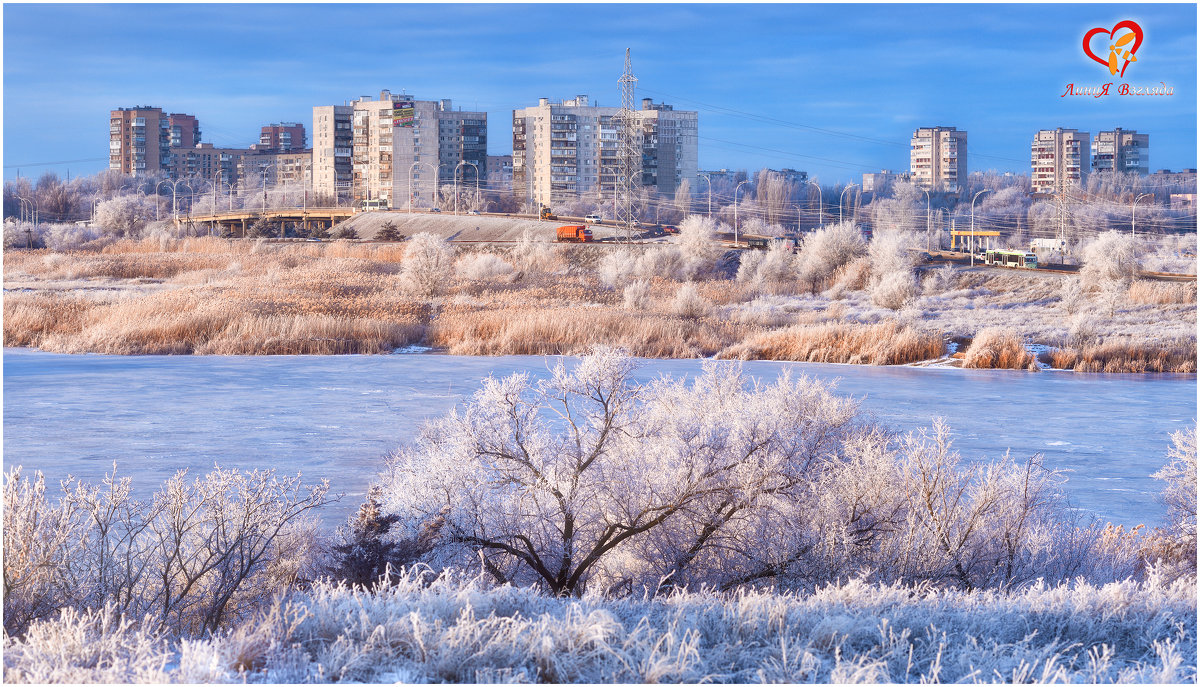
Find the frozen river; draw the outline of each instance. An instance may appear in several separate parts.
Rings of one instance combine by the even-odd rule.
[[[529,356],[487,358],[426,355],[298,357],[131,357],[53,354],[19,349],[4,350],[4,465],[43,470],[52,481],[70,474],[90,480],[102,476],[114,461],[144,495],[181,467],[201,471],[214,465],[300,471],[309,479],[327,478],[344,497],[325,516],[338,522],[355,509],[385,454],[409,438],[424,420],[441,415],[475,391],[483,377],[521,371],[544,377],[555,359]],[[773,379],[786,367],[826,380],[839,379],[837,391],[860,399],[863,409],[892,427],[904,430],[927,426],[934,417],[945,416],[953,430],[957,449],[969,460],[994,460],[1009,448],[1017,458],[1041,451],[1048,466],[1070,470],[1068,488],[1076,505],[1116,524],[1159,524],[1163,508],[1153,499],[1162,484],[1149,476],[1164,464],[1169,432],[1188,426],[1196,415],[1196,375],[1105,375],[751,362],[744,367],[752,375]],[[638,376],[643,379],[696,374],[702,362],[695,360],[645,360]]]

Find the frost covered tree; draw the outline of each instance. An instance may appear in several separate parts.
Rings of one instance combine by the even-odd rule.
[[[810,283],[814,292],[841,267],[866,252],[866,244],[858,227],[851,222],[844,222],[828,226],[809,235],[802,244],[798,264],[800,278]]]
[[[157,196],[140,197],[136,195],[123,195],[98,204],[95,213],[95,223],[117,236],[138,237],[149,222],[155,219],[155,203],[159,202]]]
[[[662,584],[711,584],[725,587],[783,575],[810,545],[798,521],[814,471],[836,453],[843,437],[852,431],[855,406],[811,379],[783,377],[774,385],[753,385],[733,366],[708,365],[692,385],[666,379],[645,387],[632,382],[633,362],[615,350],[599,349],[569,370],[560,363],[549,379],[534,384],[524,373],[487,381],[466,407],[426,426],[415,443],[392,456],[381,481],[384,512],[399,516],[400,536],[415,538],[434,521],[439,527],[429,560],[434,565],[468,567],[481,565],[496,581],[539,585],[556,594],[580,593],[585,589],[656,589]]]
[[[453,256],[451,246],[440,237],[434,234],[423,232],[414,235],[407,243],[406,252],[402,264],[402,281],[407,289],[423,297],[434,297],[446,286],[446,280],[453,274]]]
[[[1123,232],[1110,231],[1101,234],[1084,248],[1083,253],[1084,265],[1080,272],[1085,283],[1091,285],[1102,285],[1107,282],[1129,283],[1136,277],[1140,267],[1137,241],[1131,236]]]

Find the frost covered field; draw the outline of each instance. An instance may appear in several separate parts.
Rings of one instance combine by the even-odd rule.
[[[104,615],[73,615],[5,647],[5,679],[9,682],[559,682],[596,683],[710,682],[857,683],[902,682],[1115,682],[1182,683],[1196,680],[1196,601],[1194,581],[1033,586],[1010,593],[949,591],[849,582],[802,594],[741,593],[737,594],[681,593],[658,599],[555,599],[526,588],[492,588],[468,577],[442,577],[431,583],[412,573],[384,591],[372,593],[322,585],[271,607],[260,621],[205,639],[175,643],[139,632]]]

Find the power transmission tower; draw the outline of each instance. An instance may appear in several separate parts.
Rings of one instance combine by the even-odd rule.
[[[641,178],[641,163],[642,153],[640,123],[634,106],[637,78],[632,74],[630,52],[627,47],[623,74],[618,81],[620,86],[622,99],[622,107],[615,123],[620,127],[618,157],[618,176],[616,188],[616,221],[626,227],[627,240],[631,241],[633,228],[637,221],[634,208],[634,197]]]

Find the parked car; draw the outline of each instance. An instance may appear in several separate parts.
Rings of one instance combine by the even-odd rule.
[[[474,210],[470,210],[468,214],[477,216],[481,214],[479,210],[472,209]]]
[[[585,216],[585,223],[594,224],[599,224],[602,220],[601,215],[594,213]]]
[[[429,212],[434,213],[439,213],[441,212],[440,208],[433,208],[429,210]]]

